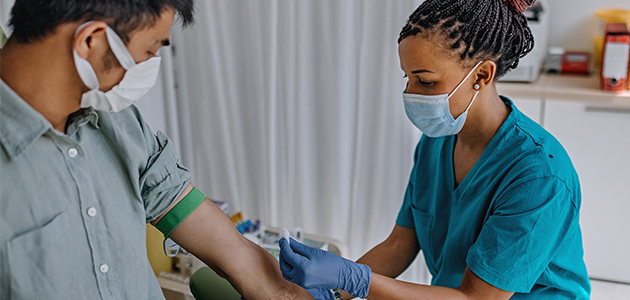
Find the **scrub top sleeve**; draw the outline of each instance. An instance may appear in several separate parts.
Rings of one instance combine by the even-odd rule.
[[[403,227],[410,228],[415,228],[414,219],[413,217],[411,201],[412,197],[413,185],[409,182],[404,198],[403,203],[396,220],[396,224]]]
[[[575,204],[577,195],[569,190],[564,182],[556,177],[546,177],[516,183],[506,189],[498,199],[492,213],[483,226],[478,238],[468,251],[466,262],[469,268],[478,276],[490,284],[503,290],[520,293],[529,293],[535,283],[547,267],[561,245],[570,233],[577,228],[579,211]]]
[[[147,138],[151,152],[146,169],[141,175],[140,181],[141,191],[141,196],[144,202],[146,218],[147,223],[153,221],[165,211],[177,198],[183,191],[190,182],[190,172],[184,167],[179,164],[177,154],[172,141],[163,132],[159,131],[154,135],[152,133]]]
[[[398,215],[396,222],[397,225],[408,228],[415,228],[415,226],[412,209],[412,199],[414,199],[414,189],[413,182],[415,182],[416,172],[418,161],[418,155],[421,142],[420,141],[417,146],[414,155],[414,160],[415,164],[412,170],[407,188],[404,196],[403,203]]]

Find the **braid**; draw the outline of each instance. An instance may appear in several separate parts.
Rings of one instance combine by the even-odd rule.
[[[411,16],[399,35],[399,43],[407,37],[416,35],[422,32],[438,33],[448,38],[447,40],[451,42],[450,49],[457,53],[464,63],[476,62],[480,60],[493,60],[497,65],[497,78],[501,77],[510,69],[516,68],[520,59],[533,50],[534,43],[533,36],[523,13],[536,0],[426,0]]]

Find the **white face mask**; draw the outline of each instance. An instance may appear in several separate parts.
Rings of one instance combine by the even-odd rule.
[[[406,114],[412,123],[426,135],[430,137],[440,137],[458,134],[463,127],[469,110],[480,91],[476,91],[470,103],[464,112],[456,119],[452,116],[449,106],[449,99],[466,81],[483,61],[481,61],[474,67],[464,79],[450,94],[432,95],[408,94],[403,92],[403,97]]]
[[[90,63],[85,59],[79,56],[73,48],[74,61],[79,75],[83,82],[90,90],[82,95],[81,107],[90,107],[107,112],[117,112],[122,110],[141,98],[150,89],[154,86],[158,76],[161,59],[160,57],[155,57],[151,58],[146,61],[136,64],[124,43],[116,33],[111,28],[107,27],[106,34],[110,48],[121,65],[127,71],[119,84],[115,86],[109,91],[105,93],[99,90],[99,82],[95,72]],[[89,22],[82,25],[77,29],[77,33],[92,22]]]

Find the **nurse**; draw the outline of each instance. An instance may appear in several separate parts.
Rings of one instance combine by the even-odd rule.
[[[415,152],[415,162],[400,212],[390,236],[355,262],[292,241],[281,240],[281,269],[285,278],[306,288],[318,299],[341,299],[338,289],[360,298],[383,299],[589,299],[590,285],[584,262],[579,216],[581,197],[578,177],[567,153],[554,137],[518,110],[510,99],[498,95],[494,81],[516,67],[520,59],[533,49],[534,40],[523,13],[535,1],[531,0],[426,0],[410,17],[399,38],[400,65],[409,82],[403,96],[407,117],[424,133]],[[432,277],[430,286],[395,280],[412,262],[421,249]]]

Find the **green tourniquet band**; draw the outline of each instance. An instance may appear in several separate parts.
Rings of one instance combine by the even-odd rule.
[[[157,223],[156,228],[164,234],[166,239],[174,229],[187,217],[200,205],[205,198],[205,195],[195,187],[177,204]]]

